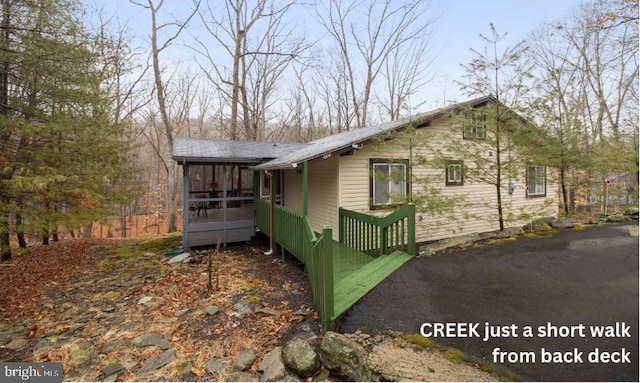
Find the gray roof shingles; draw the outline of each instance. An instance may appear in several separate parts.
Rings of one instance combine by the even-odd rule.
[[[211,161],[228,162],[236,162],[257,163],[276,158],[292,151],[299,150],[309,144],[293,144],[250,141],[215,140],[191,138],[177,138],[174,143],[173,157],[176,161],[203,162]]]
[[[180,138],[175,141],[173,157],[178,161],[183,160],[195,162],[217,161],[254,163],[259,165],[251,167],[259,170],[280,169],[295,166],[300,163],[321,157],[326,154],[349,148],[353,145],[361,143],[383,134],[404,128],[410,124],[420,125],[430,121],[454,109],[466,106],[475,106],[494,100],[490,95],[476,99],[405,118],[372,126],[331,135],[311,142],[307,144],[286,144],[251,141],[222,141],[187,138]]]
[[[445,109],[438,109],[429,112],[368,127],[353,130],[332,135],[313,141],[303,148],[254,167],[256,169],[277,169],[290,167],[299,163],[317,158],[329,153],[350,147],[368,140],[380,135],[400,129],[412,123],[419,125],[442,113]]]

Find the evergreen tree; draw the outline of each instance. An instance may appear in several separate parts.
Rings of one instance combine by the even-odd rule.
[[[129,149],[125,125],[112,123],[111,100],[103,84],[110,73],[99,43],[109,44],[86,32],[80,18],[80,3],[73,0],[43,0],[38,2],[3,0],[2,7],[4,32],[1,53],[7,81],[3,83],[2,114],[0,122],[0,136],[3,144],[0,148],[0,183],[0,252],[3,260],[10,258],[9,238],[11,218],[18,216],[23,226],[47,240],[51,234],[57,239],[57,230],[62,226],[73,229],[106,213],[108,204],[130,197],[122,192],[123,177],[133,173],[123,173]]]

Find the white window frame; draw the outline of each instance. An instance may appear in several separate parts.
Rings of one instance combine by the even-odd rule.
[[[447,162],[446,173],[446,186],[463,186],[463,162],[459,160],[453,160]],[[457,177],[453,178],[450,176],[454,175]]]
[[[407,191],[407,175],[408,165],[407,161],[401,162],[392,159],[388,160],[375,160],[371,159],[371,185],[371,208],[380,207],[386,207],[400,204],[406,201]],[[386,189],[382,192],[387,195],[383,202],[379,193],[381,192],[378,185],[386,182]],[[389,175],[386,180],[381,180],[377,179],[377,175],[382,173]],[[390,175],[395,174],[399,171],[403,178],[399,181]],[[386,168],[386,173],[380,169]]]

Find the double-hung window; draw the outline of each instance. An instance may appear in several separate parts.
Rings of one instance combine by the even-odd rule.
[[[531,165],[527,167],[527,197],[546,197],[546,167],[537,165]]]
[[[460,160],[448,160],[446,166],[446,186],[463,186],[463,162]]]
[[[405,202],[408,190],[408,160],[398,159],[370,159],[370,205],[371,209],[382,208],[403,203]]]

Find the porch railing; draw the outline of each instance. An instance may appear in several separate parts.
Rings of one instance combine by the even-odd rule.
[[[345,209],[339,207],[339,242],[359,251],[375,257],[391,253],[397,250],[403,251],[411,255],[415,255],[415,207],[414,203],[409,203],[385,217],[373,216]]]
[[[273,211],[275,232],[272,239],[303,262],[309,279],[315,304],[325,329],[330,329],[332,317],[334,313],[333,243],[331,227],[325,226],[321,235],[317,236],[312,229],[308,218],[300,213],[276,204]],[[259,229],[266,234],[271,236],[269,220],[270,203],[265,200],[257,199],[255,204],[256,210],[256,223]]]

